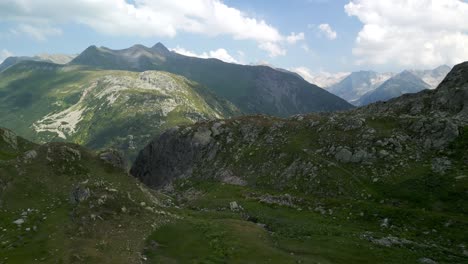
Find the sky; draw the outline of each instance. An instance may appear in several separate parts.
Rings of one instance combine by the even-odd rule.
[[[9,56],[30,56],[42,53],[78,54],[90,45],[103,46],[113,49],[122,49],[137,44],[151,46],[158,42],[179,53],[206,58],[213,57],[229,62],[245,64],[266,64],[307,74],[346,72],[362,70],[389,71],[397,72],[406,69],[431,69],[443,64],[452,65],[468,60],[468,0],[223,0],[31,0],[0,0],[0,61]]]

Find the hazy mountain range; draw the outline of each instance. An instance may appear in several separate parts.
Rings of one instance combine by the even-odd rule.
[[[321,73],[311,74],[297,69],[298,73],[309,82],[315,83],[323,88],[357,106],[371,103],[382,100],[387,100],[396,96],[406,93],[418,91],[422,89],[434,89],[443,79],[452,68],[446,65],[442,65],[432,70],[406,70],[399,74],[390,72],[386,73],[380,73],[372,71],[363,71],[348,73]],[[416,78],[425,83],[417,82],[409,80],[406,82],[401,82],[402,76],[406,76],[408,78]],[[396,78],[391,86],[382,87],[382,89],[377,89],[391,78]],[[414,88],[407,85],[416,85]],[[408,73],[411,73],[411,77]]]

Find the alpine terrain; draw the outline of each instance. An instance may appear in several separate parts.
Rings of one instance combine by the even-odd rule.
[[[221,121],[202,122],[191,126],[180,126],[167,131],[141,151],[129,172],[148,186],[172,196],[189,215],[157,230],[152,237],[158,247],[146,250],[150,259],[156,262],[196,259],[201,261],[246,262],[256,259],[267,259],[273,263],[463,263],[468,261],[466,245],[467,231],[468,145],[468,61],[454,67],[437,89],[404,95],[396,99],[341,113],[299,115],[286,119],[263,116],[242,117]]]
[[[159,43],[150,49],[139,44],[125,50],[115,51],[105,48],[90,47],[66,65],[52,63],[33,58],[20,57],[7,59],[2,65],[8,65],[0,74],[0,124],[35,142],[66,141],[84,145],[93,149],[114,148],[124,152],[128,159],[132,160],[138,151],[153,138],[172,126],[194,123],[198,121],[233,117],[246,113],[271,114],[281,116],[318,111],[335,111],[353,108],[347,102],[305,81],[295,74],[263,66],[250,66],[230,64],[218,60],[187,57],[170,51]]]

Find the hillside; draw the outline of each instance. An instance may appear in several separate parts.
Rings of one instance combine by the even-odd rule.
[[[289,253],[288,259],[278,263],[300,262],[349,263],[463,263],[468,260],[468,253],[465,247],[468,227],[467,208],[468,170],[468,62],[455,66],[436,90],[428,90],[347,112],[323,114],[300,115],[287,119],[260,116],[242,117],[221,121],[202,122],[191,126],[183,126],[169,130],[157,138],[141,151],[131,170],[131,174],[155,189],[161,189],[183,201],[180,207],[192,211],[193,217],[174,225],[164,226],[155,233],[154,240],[165,245],[177,245],[184,242],[188,249],[204,239],[214,239],[210,234],[214,235],[222,246],[223,254],[216,255],[216,248],[206,251],[188,250],[180,252],[170,248],[150,251],[153,259],[176,261],[190,256],[203,257],[216,256],[227,262],[238,260],[237,252],[229,250],[231,231],[222,232],[215,224],[238,225],[237,236],[243,236],[248,224],[234,224],[232,219],[238,219],[225,211],[239,212],[240,218],[257,224],[256,229],[266,230],[275,248]],[[183,225],[185,231],[180,238],[169,235],[179,232]],[[199,215],[208,218],[210,225],[199,220]],[[253,252],[248,252],[250,257],[259,256]]]
[[[16,64],[0,74],[0,124],[13,130],[20,135],[38,142],[61,141],[73,142],[97,149],[113,147],[123,151],[131,158],[154,136],[175,125],[189,124],[202,120],[231,117],[240,113],[234,105],[220,98],[204,87],[183,77],[164,72],[152,71],[140,72],[97,70],[79,66],[63,66],[49,63],[28,61]]]
[[[0,72],[1,72],[11,66],[23,61],[40,61],[59,64],[66,64],[70,62],[71,60],[75,58],[75,56],[73,55],[57,54],[39,54],[41,55],[31,56],[33,57],[25,56],[18,56],[20,57],[15,56],[6,58],[0,65]]]
[[[306,81],[295,74],[283,71],[276,70],[267,66],[251,66],[227,63],[214,59],[203,59],[181,55],[170,51],[163,44],[159,43],[150,48],[140,45],[135,45],[130,48],[121,50],[113,50],[103,47],[90,46],[71,62],[72,65],[85,65],[107,69],[137,71],[157,70],[169,72],[180,75],[206,86],[220,96],[225,98],[233,103],[242,111],[246,113],[257,113],[278,116],[288,116],[296,114],[323,111],[331,111],[344,110],[352,108],[350,104],[330,93]]]
[[[0,263],[141,263],[146,237],[159,226],[178,216],[168,213],[163,205],[164,200],[127,174],[122,167],[122,158],[112,151],[96,153],[74,144],[64,143],[52,143],[37,145],[18,137],[11,131],[0,127]]]

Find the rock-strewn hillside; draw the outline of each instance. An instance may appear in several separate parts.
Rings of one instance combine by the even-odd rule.
[[[442,83],[437,90],[429,90],[416,94],[406,95],[388,102],[379,103],[347,112],[332,114],[314,114],[284,119],[262,116],[243,117],[230,120],[202,123],[192,126],[175,128],[168,131],[145,148],[140,154],[132,169],[133,174],[152,186],[159,187],[169,182],[175,178],[196,175],[199,168],[203,171],[200,175],[215,178],[222,178],[225,172],[229,175],[232,173],[244,181],[255,184],[261,175],[267,176],[269,182],[283,188],[283,184],[296,188],[315,188],[315,185],[296,185],[282,173],[290,170],[291,165],[312,169],[320,169],[309,160],[309,155],[315,156],[329,162],[364,164],[356,167],[368,166],[370,169],[380,162],[395,163],[394,167],[401,167],[405,164],[421,160],[421,155],[430,154],[433,149],[445,149],[456,139],[468,122],[467,114],[468,86],[468,62],[455,67]],[[331,166],[324,166],[317,175],[327,174]],[[292,149],[298,153],[282,153],[282,149]],[[290,154],[298,155],[298,159],[292,163]],[[253,165],[257,166],[235,167],[239,165]],[[277,162],[285,157],[286,163]],[[211,174],[203,169],[214,170]],[[389,172],[386,165],[384,174]],[[257,162],[261,159],[265,164]],[[203,161],[209,160],[209,165]],[[371,177],[372,173],[366,176]]]
[[[186,78],[165,72],[151,71],[139,73],[135,72],[91,70],[74,66],[63,67],[59,65],[36,62],[25,62],[14,66],[1,74],[0,91],[3,95],[0,99],[0,124],[13,129],[25,137],[41,142],[56,140],[73,142],[86,145],[95,149],[115,147],[132,156],[154,136],[175,125],[188,124],[203,120],[224,118],[240,114],[235,106],[213,94],[210,90]]]
[[[177,219],[176,215],[166,212],[161,199],[150,190],[127,174],[122,167],[122,157],[112,150],[95,153],[75,144],[63,143],[49,143],[42,145],[37,145],[15,135],[12,131],[0,127],[0,263],[141,263],[146,239],[156,228],[169,221]]]
[[[153,188],[174,191],[184,197],[199,190],[201,198],[207,190],[199,187],[193,182],[215,183],[260,191],[269,190],[280,195],[260,198],[267,203],[286,205],[294,204],[294,198],[280,196],[294,194],[302,199],[328,200],[329,206],[314,208],[326,214],[341,211],[345,208],[354,208],[347,216],[357,222],[369,221],[358,229],[362,238],[383,247],[388,247],[392,256],[404,254],[421,256],[419,261],[435,261],[461,263],[467,260],[468,254],[465,248],[468,207],[466,206],[468,182],[468,117],[467,113],[468,93],[468,63],[463,63],[454,68],[437,90],[430,90],[347,112],[323,114],[300,115],[287,119],[259,116],[242,117],[220,121],[202,122],[189,126],[183,126],[167,131],[141,151],[131,170],[131,174]],[[365,231],[373,221],[380,221],[380,232],[387,234],[377,238],[375,233]],[[267,225],[277,223],[273,219],[263,215]],[[342,236],[347,238],[354,232],[343,231]],[[246,194],[246,205],[252,197]],[[431,248],[431,254],[421,248]],[[277,227],[284,231],[279,223]],[[335,223],[341,225],[341,220]]]
[[[304,113],[323,111],[335,111],[349,109],[353,107],[344,100],[306,81],[295,74],[271,68],[267,66],[251,66],[227,63],[214,59],[203,59],[185,56],[170,51],[160,43],[150,48],[140,45],[136,45],[124,50],[114,50],[102,47],[91,46],[84,51],[71,62],[72,65],[84,65],[109,69],[137,71],[160,70],[169,72],[184,76],[208,87],[218,95],[227,99],[233,103],[243,112],[254,114],[267,114],[277,116],[287,116]]]

